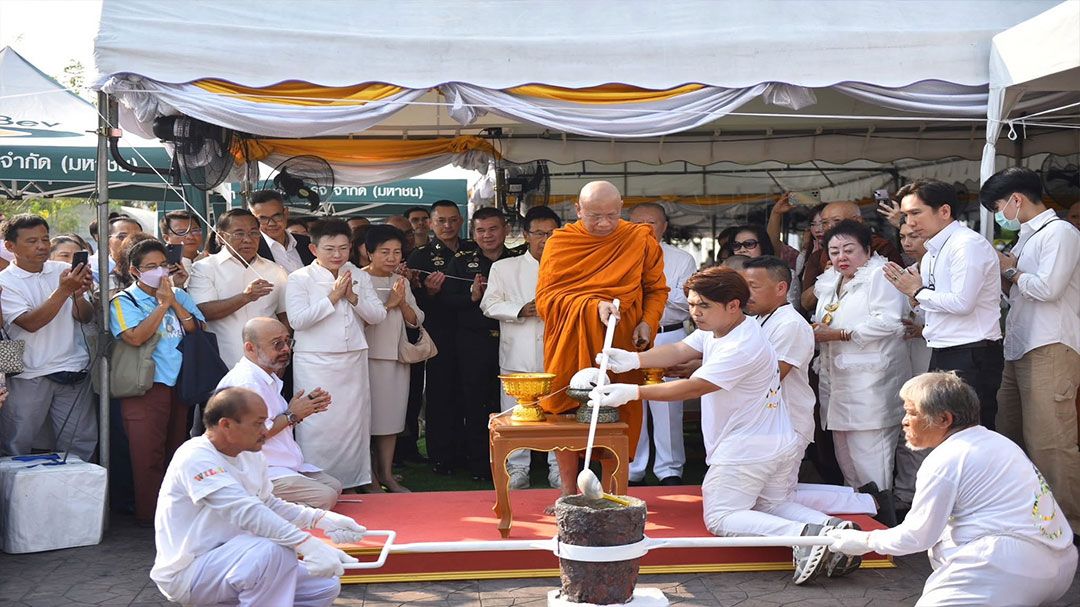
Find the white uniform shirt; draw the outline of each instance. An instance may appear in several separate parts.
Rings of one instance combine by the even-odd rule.
[[[919,292],[917,299],[926,316],[926,325],[922,334],[931,348],[943,348],[988,340],[999,340],[1002,336],[1000,325],[1000,266],[995,249],[984,237],[957,221],[953,222],[925,242],[926,253],[921,261],[920,270],[924,286],[930,287]]]
[[[538,279],[539,263],[529,252],[524,254],[496,261],[491,267],[485,292],[479,306],[485,316],[500,321],[499,363],[501,368],[508,371],[525,372],[543,372],[543,357],[544,323],[538,316],[519,318],[518,313],[524,305],[535,300]]]
[[[351,273],[353,282],[352,289],[357,296],[357,305],[351,305],[345,297],[333,304],[328,297],[336,279],[330,271],[313,261],[313,263],[289,275],[285,298],[288,317],[295,334],[296,343],[295,352],[348,352],[368,349],[365,333],[365,324],[376,324],[386,319],[387,311],[374,289],[369,275],[347,261],[340,269],[338,273]]]
[[[285,236],[286,242],[284,246],[265,234],[261,236],[270,249],[274,262],[283,267],[287,273],[291,273],[301,268],[305,265],[296,247],[296,241],[292,234],[286,231]]]
[[[1009,292],[1010,309],[1007,315],[1003,357],[1008,361],[1015,361],[1031,350],[1048,344],[1062,343],[1080,353],[1080,232],[1067,221],[1058,219],[1053,210],[1047,210],[1022,225],[1018,240],[1012,251],[1017,258],[1017,267],[1021,274],[1016,284],[1012,285]]]
[[[169,600],[186,604],[195,570],[190,565],[198,557],[245,533],[265,538],[291,548],[310,537],[300,528],[310,528],[325,511],[286,502],[273,496],[265,459],[259,452],[244,452],[229,458],[214,447],[206,434],[187,441],[177,450],[168,467],[159,493],[155,522],[156,559],[149,576]]]
[[[814,442],[814,407],[816,399],[808,381],[808,371],[815,352],[815,337],[810,325],[790,304],[782,306],[769,315],[758,317],[765,334],[776,353],[778,360],[791,365],[791,369],[781,381],[783,397],[788,409],[794,431],[807,443]]]
[[[224,376],[217,386],[218,390],[230,387],[244,387],[256,393],[263,399],[268,411],[267,427],[272,428],[276,417],[285,413],[288,408],[288,403],[281,394],[283,382],[276,374],[269,374],[245,356]],[[317,472],[321,469],[311,464],[305,463],[301,449],[294,439],[292,428],[287,428],[266,440],[261,451],[268,464],[269,479],[273,480],[306,472]]]
[[[927,549],[935,569],[948,562],[960,546],[984,536],[1005,535],[1017,536],[1057,549],[1066,549],[1072,542],[1072,531],[1044,478],[1018,446],[1003,436],[979,425],[955,433],[928,454],[917,472],[914,500],[905,521],[898,527],[870,532],[868,540],[870,548],[881,553],[904,555]]]
[[[701,397],[701,426],[709,465],[754,463],[771,460],[789,454],[796,445],[798,439],[792,428],[787,408],[782,398],[777,359],[760,326],[754,319],[746,318],[724,337],[718,338],[710,331],[697,330],[682,341],[703,355],[703,365],[691,375],[715,385],[719,389]]]
[[[274,288],[269,294],[243,306],[229,316],[207,322],[207,328],[216,335],[222,361],[231,369],[243,356],[242,329],[248,320],[258,317],[273,317],[285,311],[284,296],[287,274],[280,266],[257,255],[248,267],[235,258],[226,248],[218,253],[197,261],[193,264],[187,290],[197,304],[227,299],[242,293],[251,282],[261,278],[273,284]]]
[[[66,299],[53,319],[35,332],[26,331],[13,322],[24,314],[32,311],[45,302],[59,286],[61,273],[71,267],[67,263],[56,261],[45,261],[42,271],[35,273],[24,270],[12,263],[0,273],[0,285],[3,289],[0,301],[4,325],[11,339],[26,341],[23,359],[25,371],[17,377],[31,379],[62,371],[76,372],[85,370],[90,362],[81,325],[72,315],[73,302],[70,297]]]
[[[697,271],[697,264],[692,255],[685,251],[666,243],[661,243],[664,261],[664,271],[666,282],[669,288],[668,298],[660,322],[661,327],[683,322],[690,318],[689,307],[683,288],[684,282]]]

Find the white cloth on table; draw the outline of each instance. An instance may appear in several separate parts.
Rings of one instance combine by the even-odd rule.
[[[286,230],[285,235],[286,244],[283,245],[264,233],[262,235],[263,240],[267,245],[273,257],[273,262],[281,266],[287,273],[291,273],[301,268],[305,265],[299,252],[296,247],[297,243],[293,235]]]
[[[881,490],[889,490],[893,485],[894,460],[901,429],[900,424],[884,428],[865,430],[832,430],[836,460],[847,484],[852,487],[857,488],[874,481]]]
[[[365,326],[365,335],[368,343],[369,373],[376,381],[371,382],[371,435],[391,435],[404,431],[409,393],[411,365],[398,362],[398,347],[407,325],[400,308],[387,310],[385,320]],[[375,276],[363,271],[370,279],[378,299],[384,303],[388,299],[392,286],[401,277],[395,274],[385,277]],[[423,323],[425,316],[417,304],[410,287],[405,280],[405,302],[417,316],[417,326]]]
[[[697,330],[681,342],[703,354],[703,364],[691,377],[703,379],[719,388],[701,397],[702,432],[706,449],[706,460],[709,465],[753,463],[774,460],[794,449],[798,439],[791,426],[790,417],[782,397],[777,359],[759,324],[751,318],[744,319],[724,336],[718,338],[710,331]]]
[[[60,371],[80,372],[87,369],[89,358],[81,325],[72,315],[73,302],[70,297],[65,300],[52,320],[36,331],[27,331],[14,322],[24,314],[32,311],[42,305],[59,287],[61,273],[70,268],[69,264],[57,261],[46,260],[40,272],[29,272],[12,263],[0,272],[0,310],[2,310],[4,327],[12,340],[25,340],[23,359],[25,369],[18,377],[24,379],[32,379]]]
[[[926,550],[935,573],[928,579],[920,605],[941,605],[969,597],[966,604],[1031,605],[1055,599],[1067,590],[1075,572],[1077,556],[1072,531],[1043,477],[1019,447],[1003,436],[980,426],[973,426],[949,436],[926,457],[918,473],[914,503],[903,523],[892,529],[871,531],[866,538],[870,549],[883,554],[903,555]],[[999,590],[1002,597],[987,594]],[[985,600],[970,599],[985,596]]]
[[[521,308],[528,303],[535,302],[539,268],[539,263],[530,253],[499,260],[492,264],[488,278],[488,284],[479,306],[485,316],[500,321],[499,363],[501,368],[520,370],[524,372],[543,372],[543,363],[544,322],[539,316],[518,317]],[[509,397],[504,394],[504,404]]]
[[[193,263],[187,289],[197,305],[231,298],[243,292],[251,282],[260,279],[266,280],[274,285],[271,292],[255,301],[246,304],[228,316],[215,320],[207,321],[207,329],[216,335],[221,359],[231,369],[243,356],[242,329],[248,320],[258,317],[273,317],[285,311],[285,290],[288,273],[275,263],[257,256],[247,265],[235,258],[227,248]]]
[[[347,352],[295,352],[293,359],[294,387],[308,392],[320,387],[330,393],[333,402],[326,410],[307,418],[293,429],[306,460],[318,466],[325,472],[338,479],[346,489],[371,483],[370,441],[371,431],[371,406],[367,349]]]
[[[903,408],[898,393],[901,386],[911,377],[910,356],[903,335],[902,318],[906,318],[908,310],[906,298],[889,283],[882,270],[887,260],[874,253],[867,263],[841,288],[838,301],[837,286],[842,277],[833,267],[822,273],[814,286],[818,301],[815,319],[820,323],[827,313],[832,316],[831,328],[851,331],[851,341],[832,341],[821,344],[818,360],[819,388],[822,425],[829,430],[867,430],[898,426],[903,416]],[[829,313],[825,308],[835,303],[837,309]]]
[[[1004,343],[1004,357],[1006,361],[1018,360],[1029,351],[1048,344],[1062,343],[1080,353],[1080,232],[1067,221],[1057,218],[1055,211],[1049,209],[1022,224],[1018,240],[1011,253],[1017,260],[1017,268],[1022,274],[1010,288],[1008,298],[1011,307],[1007,315]]]
[[[989,340],[999,340],[1002,336],[1000,325],[1000,266],[996,250],[983,236],[958,222],[954,221],[924,243],[926,252],[920,263],[920,273],[924,286],[931,287],[920,291],[915,298],[927,316],[923,334],[930,348],[942,348]]]
[[[245,356],[221,379],[217,386],[218,390],[229,387],[241,387],[254,391],[263,399],[268,411],[266,424],[268,428],[272,427],[276,417],[284,414],[288,409],[288,403],[281,393],[283,382],[277,375],[268,373]],[[267,439],[261,451],[267,462],[270,480],[274,480],[303,473],[321,471],[318,467],[304,461],[304,455],[295,440],[291,428],[287,428]]]
[[[651,442],[655,452],[653,460],[653,472],[658,479],[682,476],[686,459],[684,438],[683,419],[684,401],[643,401],[641,430],[633,459],[629,465],[629,479],[635,481],[640,481],[644,478],[649,459],[650,432],[647,418],[652,417],[653,422],[651,436]],[[653,347],[679,342],[687,336],[684,328],[657,334]]]
[[[273,496],[265,459],[259,452],[243,452],[234,457],[223,455],[204,435],[187,441],[175,453],[166,473],[159,496],[155,520],[156,560],[149,576],[170,601],[188,603],[195,585],[196,568],[191,565],[201,556],[239,536],[252,535],[290,549],[311,536],[300,530],[312,527],[324,511],[285,502]]]
[[[808,373],[815,351],[815,340],[813,330],[808,322],[790,305],[783,305],[770,314],[757,319],[761,324],[767,338],[774,349],[779,361],[791,365],[791,369],[781,380],[784,400],[787,406],[794,431],[807,443],[812,443],[814,438],[814,408],[817,400],[809,383]]]

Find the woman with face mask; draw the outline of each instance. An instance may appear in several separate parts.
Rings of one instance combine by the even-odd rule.
[[[150,238],[137,243],[126,253],[130,274],[135,282],[112,297],[111,332],[130,346],[139,347],[156,335],[160,337],[152,353],[155,366],[154,384],[144,395],[121,399],[121,413],[130,448],[135,496],[135,517],[140,524],[152,524],[159,490],[168,463],[173,453],[188,436],[188,407],[179,397],[175,387],[182,363],[182,353],[176,348],[186,332],[195,331],[204,318],[198,307],[186,292],[175,287],[170,279],[165,247],[160,241]]]
[[[879,515],[888,518],[891,511],[894,457],[904,411],[898,395],[900,386],[912,375],[908,347],[903,338],[908,309],[906,298],[891,286],[881,270],[887,260],[871,251],[871,229],[860,223],[845,219],[826,233],[824,241],[832,266],[818,277],[815,288],[818,303],[814,317],[815,337],[821,352],[817,361],[822,422],[833,434],[837,461],[847,484],[854,488],[863,488],[872,493],[880,491]]]
[[[405,235],[395,227],[387,225],[372,225],[366,234],[365,240],[371,263],[362,269],[370,276],[377,295],[387,309],[386,320],[364,327],[369,347],[369,374],[379,380],[371,382],[371,432],[374,459],[372,469],[375,483],[381,484],[391,492],[409,492],[391,473],[397,435],[404,430],[409,393],[410,365],[398,361],[398,345],[403,337],[405,327],[416,328],[423,322],[424,316],[416,302],[406,278],[396,273],[402,261]]]

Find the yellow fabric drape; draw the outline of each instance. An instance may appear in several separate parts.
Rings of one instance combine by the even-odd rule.
[[[508,93],[524,96],[587,104],[614,104],[652,102],[664,100],[703,89],[705,85],[697,84],[689,84],[667,90],[650,90],[623,84],[606,84],[600,86],[576,89],[534,84],[505,89]]]
[[[344,87],[326,87],[300,81],[289,81],[266,87],[249,87],[215,79],[205,79],[191,83],[195,86],[210,93],[230,96],[254,102],[302,106],[327,106],[360,105],[384,99],[400,93],[407,89],[383,83],[367,83]]]
[[[439,155],[463,153],[469,151],[483,151],[497,157],[496,149],[487,140],[472,136],[426,140],[340,139],[261,139],[250,142],[248,159],[261,160],[272,154],[293,156],[302,155],[314,155],[330,163],[359,164],[387,163],[409,161]]]

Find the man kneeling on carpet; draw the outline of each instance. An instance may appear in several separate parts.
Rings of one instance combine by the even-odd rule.
[[[912,507],[901,526],[878,531],[832,530],[828,534],[837,540],[833,548],[853,556],[873,551],[883,554],[904,555],[927,549],[933,571],[916,606],[963,605],[996,606],[1039,605],[1057,600],[1069,590],[1076,570],[1078,557],[1069,525],[1044,478],[1018,446],[1005,437],[979,425],[980,401],[975,391],[953,372],[933,372],[917,376],[905,382],[899,393],[904,403],[903,427],[908,448],[921,450],[932,449],[917,472]]]
[[[237,604],[252,607],[329,606],[339,594],[343,564],[357,560],[301,530],[319,527],[336,543],[354,543],[361,539],[367,530],[347,516],[290,503],[275,497],[261,450],[267,435],[267,409],[261,398],[250,390],[233,387],[215,393],[202,412],[206,433],[183,444],[171,460],[160,492],[155,521],[157,555],[150,576],[167,599],[189,605]]]
[[[792,428],[786,404],[782,398],[778,359],[758,323],[741,311],[750,294],[746,281],[733,269],[714,266],[695,274],[685,282],[691,316],[699,329],[681,342],[659,346],[640,354],[612,348],[606,351],[612,372],[620,373],[643,367],[667,368],[702,357],[704,363],[687,379],[652,385],[610,384],[593,389],[589,403],[616,407],[634,400],[669,402],[701,397],[701,423],[709,467],[702,486],[705,525],[713,535],[744,536],[779,536],[822,535],[831,528],[853,525],[791,501],[795,487],[789,469],[802,461],[802,443]],[[795,584],[807,583],[825,570],[832,578],[855,570],[862,561],[829,552],[825,546],[794,547]]]

